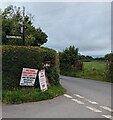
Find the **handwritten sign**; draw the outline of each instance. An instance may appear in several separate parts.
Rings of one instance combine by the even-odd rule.
[[[47,84],[45,74],[45,70],[40,70],[39,73],[39,79],[40,87],[42,91],[46,91],[47,89]]]
[[[34,86],[35,81],[37,74],[38,70],[34,69],[24,68],[23,69],[20,82],[20,86]]]

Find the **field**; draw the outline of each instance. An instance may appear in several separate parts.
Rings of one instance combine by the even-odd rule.
[[[95,80],[107,81],[109,80],[106,80],[106,63],[102,61],[93,61],[91,62],[84,62],[83,65],[83,71],[81,72],[77,72],[76,75],[78,77],[90,79]]]
[[[61,74],[67,76],[77,77],[84,78],[92,80],[96,80],[109,82],[112,80],[107,79],[106,74],[106,62],[102,61],[93,61],[91,62],[83,62],[83,69],[84,70],[80,71],[77,72],[74,68],[64,69],[61,70]]]

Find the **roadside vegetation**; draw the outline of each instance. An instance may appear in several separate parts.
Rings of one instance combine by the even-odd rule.
[[[111,80],[112,84],[113,82],[113,53],[105,55],[105,57],[107,61],[107,67],[106,71],[107,75],[106,73],[107,78]]]
[[[105,74],[106,70],[106,63],[103,61],[93,61],[91,62],[83,62],[83,71],[79,72],[79,70],[76,74],[77,77],[85,78],[89,79],[98,80],[104,81],[106,79],[107,82],[106,76],[106,72]]]
[[[2,80],[2,101],[6,103],[16,103],[31,102],[49,99],[51,99],[64,93],[64,88],[60,85],[59,78],[59,64],[57,52],[51,49],[41,47],[15,46],[11,46],[7,45],[9,46],[3,46],[2,49],[3,54],[2,55],[3,63],[2,61],[3,67],[2,75],[3,73]],[[48,90],[44,92],[40,92],[38,73],[37,76],[34,87],[23,87],[19,86],[22,70],[24,67],[26,68],[39,69],[37,70],[45,69],[47,78],[48,78]],[[49,68],[44,68],[43,63],[46,61],[50,61],[51,65]]]
[[[24,88],[9,90],[4,90],[2,94],[2,99],[3,103],[10,104],[18,104],[28,102],[35,102],[43,100],[52,99],[58,96],[63,94],[65,92],[64,88],[60,85],[55,85],[57,86],[50,86],[47,91],[43,92],[39,89],[41,88],[36,87],[38,88]]]
[[[2,56],[0,56],[0,101],[2,98]],[[0,45],[0,54],[2,54],[2,47]]]
[[[6,46],[2,46],[2,66],[3,64],[2,73],[2,86],[3,90],[10,90],[16,88],[20,88],[20,86],[19,86],[22,70],[24,68],[30,68],[40,70],[45,69],[46,73],[47,78],[48,76],[49,84],[52,85],[58,85],[59,83],[59,64],[56,51],[48,48],[39,47],[29,46],[15,46],[13,45],[9,46],[4,45]],[[46,61],[50,61],[51,64],[49,68],[46,69],[43,65]],[[37,74],[37,78],[35,85],[36,86],[40,85],[39,84],[37,81],[38,81],[38,76]]]
[[[81,54],[78,52],[78,48],[73,47],[75,46],[69,46],[71,47],[67,48],[61,52],[59,53],[60,59],[60,73],[63,75],[69,76],[76,77],[84,78],[92,80],[96,80],[109,82],[113,82],[113,54],[108,54],[104,56],[106,57],[98,58],[94,58],[90,56],[79,55]]]

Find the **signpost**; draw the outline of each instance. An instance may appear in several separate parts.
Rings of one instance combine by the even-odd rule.
[[[24,68],[23,69],[20,82],[20,86],[34,86],[35,81],[37,74],[38,70],[34,69]]]
[[[42,91],[46,91],[47,89],[47,84],[45,74],[45,70],[40,70],[39,73],[39,81],[40,87]]]
[[[22,26],[20,30],[20,33],[22,33],[22,36],[10,35],[6,35],[6,38],[9,39],[22,39],[23,41],[23,45],[25,45],[25,24],[24,26],[25,22],[24,23],[25,15],[25,7],[23,7],[23,17]]]
[[[7,35],[6,34],[6,38],[13,39],[23,39],[21,38],[23,37],[19,36]]]

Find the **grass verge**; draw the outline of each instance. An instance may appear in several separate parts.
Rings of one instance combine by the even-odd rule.
[[[25,88],[17,89],[10,91],[3,90],[2,93],[2,99],[3,103],[10,104],[18,104],[28,102],[34,102],[43,100],[52,99],[55,97],[59,96],[60,95],[64,94],[65,90],[61,85],[56,85],[58,86],[53,86],[49,87],[47,91],[43,92],[40,92],[42,91],[38,88],[33,89],[35,88]]]

